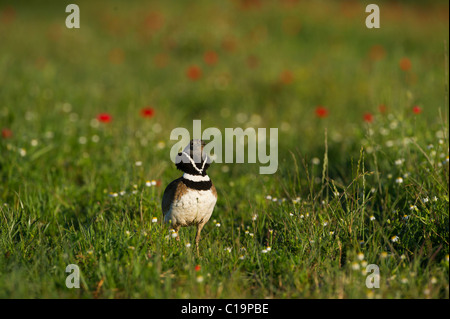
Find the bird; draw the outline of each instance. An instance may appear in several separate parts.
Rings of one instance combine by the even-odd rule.
[[[196,226],[197,228],[195,239],[197,254],[199,254],[199,244],[201,231],[212,215],[217,199],[217,191],[210,178],[206,172],[211,163],[210,158],[203,151],[205,144],[204,140],[196,139],[192,139],[182,152],[178,153],[175,159],[175,164],[177,169],[183,172],[182,176],[172,181],[166,188],[163,194],[161,206],[164,217],[164,222],[170,224],[171,229],[178,235],[180,227]]]

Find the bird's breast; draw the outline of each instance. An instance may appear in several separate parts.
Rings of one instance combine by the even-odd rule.
[[[170,220],[174,223],[184,226],[195,224],[202,222],[207,222],[211,216],[217,200],[217,198],[212,190],[196,190],[190,189],[173,202],[169,211],[165,217],[165,221]]]

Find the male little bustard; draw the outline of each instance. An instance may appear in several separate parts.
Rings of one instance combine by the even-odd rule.
[[[171,182],[164,191],[162,202],[162,210],[165,223],[170,223],[174,231],[178,233],[180,227],[196,225],[197,229],[195,240],[197,251],[198,252],[199,243],[201,230],[210,218],[217,200],[217,193],[215,188],[206,172],[207,169],[210,165],[210,158],[202,152],[205,145],[203,141],[194,138],[185,148],[182,152],[178,153],[176,160],[176,168],[184,172],[183,176]]]

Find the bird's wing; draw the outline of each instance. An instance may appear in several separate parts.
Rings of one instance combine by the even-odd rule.
[[[166,188],[163,195],[162,202],[161,206],[163,215],[165,215],[170,209],[171,205],[177,198],[181,196],[180,192],[180,188],[185,185],[181,182],[181,178],[178,178],[170,183]]]
[[[214,185],[212,183],[211,190],[212,194],[214,195],[217,200],[217,191]]]

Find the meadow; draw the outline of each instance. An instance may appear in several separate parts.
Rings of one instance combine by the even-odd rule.
[[[365,1],[292,1],[235,0],[216,2],[203,0],[192,2],[120,1],[96,2],[80,1],[81,28],[66,29],[65,3],[49,2],[1,1],[0,12],[0,298],[449,298],[449,203],[448,2],[380,2],[381,29],[366,29]],[[191,130],[194,118],[202,120],[202,127],[233,128],[278,128],[278,171],[272,175],[259,175],[259,164],[213,163],[208,172],[219,194],[214,213],[202,232],[199,257],[195,252],[195,228],[183,228],[176,242],[163,222],[160,205],[164,188],[181,174],[170,160],[170,132],[178,126]],[[81,288],[66,288],[66,268],[71,263],[81,269]],[[379,266],[379,288],[367,288],[368,264]]]

